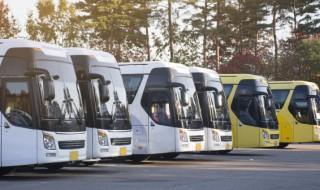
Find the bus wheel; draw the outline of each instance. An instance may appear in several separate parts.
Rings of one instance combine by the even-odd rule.
[[[131,155],[133,156],[129,156],[128,159],[132,161],[134,163],[138,163],[148,159],[149,157],[149,155]]]
[[[98,162],[94,161],[90,161],[92,162],[83,162],[83,165],[89,167],[94,165]]]
[[[172,160],[179,156],[179,153],[169,153],[161,155],[161,157],[165,160]]]
[[[45,167],[49,170],[59,170],[63,168],[66,164],[67,163],[56,163],[52,164],[46,164]]]
[[[233,150],[221,150],[217,153],[224,155],[228,154]]]
[[[8,174],[12,171],[12,168],[0,168],[0,176],[2,176]]]
[[[278,148],[282,149],[286,148],[289,144],[290,143],[280,143],[278,147]]]

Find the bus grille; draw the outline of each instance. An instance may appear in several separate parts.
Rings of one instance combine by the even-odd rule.
[[[228,142],[232,141],[232,136],[221,136],[221,141],[224,142]]]
[[[111,144],[114,145],[130,145],[131,143],[131,138],[111,138]]]
[[[279,134],[271,134],[270,137],[272,139],[279,139]]]
[[[59,141],[58,144],[60,149],[77,149],[84,148],[85,146],[85,141],[83,140],[76,140],[74,141]]]
[[[204,140],[202,139],[204,139],[202,135],[198,135],[196,136],[190,136],[190,141],[193,142],[200,142]]]

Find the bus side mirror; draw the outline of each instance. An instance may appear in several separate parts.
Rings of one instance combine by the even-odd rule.
[[[186,106],[189,105],[190,101],[190,100],[187,94],[185,89],[181,89],[181,102],[182,106]]]
[[[101,103],[105,103],[109,101],[110,97],[109,89],[108,86],[110,83],[110,81],[100,81],[99,84],[99,89],[100,99]]]
[[[272,108],[272,102],[271,98],[266,97],[265,102],[266,108],[268,109]]]
[[[219,108],[221,108],[223,105],[223,96],[220,94],[216,94],[215,97],[216,106]]]
[[[43,79],[43,83],[44,99],[47,101],[52,101],[55,97],[55,92],[54,83],[52,79],[48,77],[44,77]]]

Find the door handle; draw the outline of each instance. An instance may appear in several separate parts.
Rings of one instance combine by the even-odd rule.
[[[4,128],[9,129],[10,127],[10,125],[6,122],[4,122]]]

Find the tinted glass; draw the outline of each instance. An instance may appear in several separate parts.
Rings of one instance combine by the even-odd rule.
[[[128,102],[130,105],[133,101],[138,90],[143,77],[143,75],[122,75],[124,83],[126,90],[128,101]]]
[[[284,105],[289,93],[289,90],[272,90],[272,93],[275,104],[276,109],[282,109],[282,108]]]
[[[93,72],[104,76],[105,80],[109,80],[111,82],[108,86],[110,97],[109,101],[103,103],[100,101],[99,86],[100,79],[96,79],[92,80],[92,84],[94,91],[96,106],[97,116],[99,121],[101,121],[101,127],[105,129],[120,130],[124,130],[131,129],[131,125],[129,120],[129,116],[127,104],[127,98],[125,89],[121,74],[119,69],[114,68],[100,67],[93,67]]]
[[[31,128],[32,126],[32,117],[30,96],[29,92],[28,83],[26,82],[6,82],[5,87],[4,113],[10,123],[14,125],[24,127]]]
[[[290,102],[289,109],[290,113],[301,123],[313,125],[316,124],[316,116],[315,112],[316,98],[315,96],[309,96],[310,92],[308,86],[297,86],[294,91],[293,94],[292,98]]]
[[[228,98],[232,90],[233,86],[232,84],[225,84],[223,85],[225,96]]]
[[[176,77],[176,82],[180,83],[184,85],[187,91],[186,92],[187,97],[189,100],[189,104],[184,106],[182,103],[181,98],[181,88],[174,88],[175,107],[176,107],[178,119],[182,122],[182,127],[187,128],[202,128],[203,126],[199,103],[198,97],[193,81],[194,80],[190,77]]]

